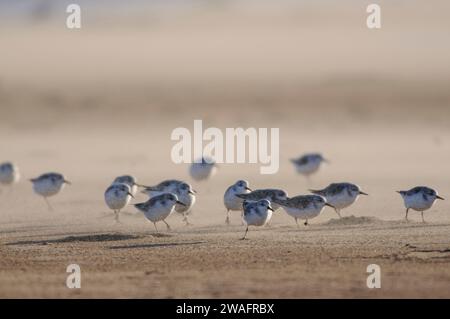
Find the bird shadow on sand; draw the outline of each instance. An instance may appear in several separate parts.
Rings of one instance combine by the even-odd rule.
[[[277,227],[287,232],[291,232],[298,231],[302,229],[311,232],[320,232],[339,229],[340,230],[349,230],[357,228],[362,228],[369,229],[373,231],[382,230],[398,230],[410,228],[424,228],[447,227],[449,223],[424,223],[416,221],[405,221],[404,219],[396,220],[383,220],[376,217],[368,216],[359,216],[359,217],[351,215],[337,219],[333,218],[330,220],[322,223],[314,224],[312,223],[305,227],[300,226],[300,228],[293,226],[285,226]]]
[[[94,235],[70,236],[65,237],[56,239],[42,240],[26,241],[22,241],[14,242],[6,244],[11,246],[20,245],[45,245],[55,243],[62,243],[85,242],[99,242],[116,241],[125,240],[138,239],[143,236],[139,236],[127,234],[96,234]]]
[[[168,247],[175,246],[185,246],[196,245],[206,243],[203,241],[198,241],[194,242],[187,242],[167,243],[161,243],[141,244],[137,244],[121,246],[112,246],[108,248],[110,249],[127,249],[148,248]]]

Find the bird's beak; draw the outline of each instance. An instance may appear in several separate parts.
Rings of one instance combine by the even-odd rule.
[[[188,206],[180,201],[176,201],[176,203],[183,206]]]
[[[325,203],[325,206],[328,206],[334,209],[336,209],[336,207],[328,203]]]
[[[248,187],[245,187],[246,190],[252,191],[252,189]]]
[[[71,185],[73,184],[69,181],[65,180],[64,181],[65,184]]]
[[[132,198],[136,198],[132,195],[134,194],[131,194],[129,191],[128,194],[128,195],[132,197]]]
[[[436,195],[436,198],[442,200],[446,200],[444,198],[438,195]]]
[[[189,190],[188,194],[189,192],[189,194],[193,194],[193,195],[197,193],[193,190]]]
[[[365,195],[367,196],[370,195],[362,191],[359,192],[360,195]]]
[[[273,212],[274,212],[273,208],[269,206],[268,209]]]
[[[327,159],[323,158],[325,159],[322,159],[322,161],[328,164],[332,163]]]

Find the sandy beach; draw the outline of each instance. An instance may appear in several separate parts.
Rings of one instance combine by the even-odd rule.
[[[442,16],[450,7],[445,1],[436,1],[437,10],[432,11],[418,1],[412,1],[408,11],[405,5],[385,4],[383,28],[376,31],[365,29],[365,8],[350,1],[341,7],[308,5],[291,8],[197,9],[172,16],[167,12],[134,19],[89,18],[81,30],[72,33],[53,20],[40,24],[7,23],[0,28],[1,55],[0,66],[0,162],[11,160],[19,166],[23,179],[11,189],[0,187],[0,298],[450,298],[450,109],[450,45],[448,41],[450,22]],[[194,119],[202,119],[205,127],[280,128],[280,169],[276,175],[260,175],[259,164],[222,164],[216,176],[207,182],[195,182],[189,177],[187,164],[175,165],[170,158],[172,130],[180,126],[192,129]],[[347,181],[356,183],[369,194],[344,211],[342,220],[328,207],[307,226],[297,228],[294,221],[281,209],[275,212],[270,227],[251,228],[246,241],[239,240],[245,229],[235,211],[230,226],[225,225],[224,190],[241,178],[248,180],[252,188],[284,188],[290,195],[307,194],[309,188],[322,188],[333,182]],[[121,215],[121,224],[116,224],[102,197],[115,175],[133,174],[141,184],[152,185],[164,179],[178,178],[190,182],[199,193],[191,220],[194,225],[186,227],[178,214],[168,217],[172,232],[159,225],[159,232],[130,204]],[[426,224],[421,222],[420,213],[410,212],[410,222],[404,220],[405,211],[401,197],[395,191],[423,184],[437,189],[444,198],[425,213]],[[63,172],[73,184],[51,199],[55,211],[48,211],[43,199],[33,194],[29,179],[49,171]],[[309,182],[295,171],[288,159],[313,150],[321,152],[330,160]],[[81,289],[66,288],[66,266],[78,263],[82,272]],[[381,266],[381,289],[369,289],[366,284],[368,264]],[[147,198],[141,193],[131,203],[142,202]]]

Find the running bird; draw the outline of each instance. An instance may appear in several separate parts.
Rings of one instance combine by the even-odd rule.
[[[170,226],[165,220],[174,210],[176,205],[185,205],[184,203],[180,202],[175,194],[169,193],[164,194],[160,195],[150,198],[147,202],[139,203],[134,205],[138,210],[144,213],[145,217],[153,223],[156,231],[158,231],[156,226],[156,222],[162,221],[166,224],[167,230],[170,230]]]
[[[7,185],[11,185],[18,182],[20,178],[20,174],[17,166],[10,162],[7,162],[0,164],[0,184]]]
[[[444,198],[438,195],[437,191],[428,187],[423,186],[419,186],[411,189],[407,191],[397,191],[402,197],[404,201],[404,204],[406,208],[406,214],[405,219],[408,220],[408,215],[409,209],[413,209],[413,210],[421,212],[422,222],[425,222],[424,217],[424,211],[430,209],[434,203],[437,199],[444,200]]]
[[[253,190],[251,190],[248,185],[249,185],[248,181],[243,180],[239,180],[235,183],[226,189],[224,196],[224,204],[227,210],[226,224],[230,224],[230,211],[241,211],[243,206],[243,199],[235,195],[246,194]]]
[[[243,219],[247,225],[246,230],[244,236],[241,240],[245,240],[248,232],[249,226],[264,226],[268,222],[269,222],[272,216],[273,209],[270,202],[266,199],[262,199],[255,202],[244,201],[243,206],[244,211],[243,215]]]
[[[124,183],[114,183],[106,189],[104,196],[107,206],[114,211],[115,217],[115,221],[119,223],[119,216],[120,210],[126,206],[130,202],[131,198],[135,198],[131,192],[131,189],[129,185]]]
[[[314,194],[322,196],[326,198],[327,203],[333,206],[335,210],[339,217],[341,217],[340,210],[347,207],[351,205],[358,199],[359,195],[369,195],[362,191],[359,186],[351,183],[333,183],[324,189],[320,190],[309,190]]]
[[[35,178],[30,180],[32,183],[34,192],[44,198],[48,206],[49,210],[53,210],[53,209],[49,202],[47,198],[53,196],[57,194],[64,188],[65,184],[71,185],[71,183],[65,179],[64,175],[57,173],[47,173]]]
[[[279,205],[275,202],[279,200],[284,200],[288,198],[287,196],[288,196],[286,192],[280,189],[259,189],[245,194],[237,194],[236,196],[247,201],[258,201],[264,199],[269,200],[271,203],[273,209],[276,210],[279,208]]]
[[[295,159],[291,159],[291,161],[294,165],[298,173],[299,173],[305,176],[309,179],[310,175],[314,174],[315,173],[319,170],[320,166],[323,162],[329,163],[329,161],[324,158],[321,153],[308,153],[310,154],[305,154]]]
[[[191,164],[190,169],[189,171],[191,176],[194,180],[199,181],[208,179],[213,176],[214,176],[217,170],[217,165],[213,159],[205,157],[203,157],[200,162],[195,161],[195,162]]]
[[[122,175],[124,176],[119,176],[116,178],[115,179],[111,185],[116,183],[120,183],[127,184],[130,188],[130,192],[133,196],[133,198],[136,194],[138,189],[139,184],[137,184],[137,180],[134,176],[128,175]]]

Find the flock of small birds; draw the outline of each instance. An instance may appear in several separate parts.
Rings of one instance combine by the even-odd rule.
[[[242,239],[246,239],[249,226],[264,226],[268,224],[274,211],[282,207],[289,216],[294,218],[298,228],[298,219],[303,220],[306,227],[309,220],[319,215],[326,206],[333,209],[341,219],[341,210],[355,203],[360,195],[367,195],[358,185],[346,182],[329,184],[325,189],[310,190],[311,194],[291,197],[282,189],[251,189],[248,180],[239,180],[227,188],[224,194],[224,203],[227,213],[225,223],[230,225],[231,211],[240,211],[243,223],[246,227],[245,233]],[[139,185],[135,177],[125,174],[114,179],[104,194],[105,203],[114,213],[115,221],[119,222],[120,211],[126,207],[139,190],[150,198],[146,202],[134,204],[135,208],[154,224],[155,230],[158,231],[156,222],[163,222],[170,231],[170,226],[166,221],[167,217],[175,212],[181,215],[186,225],[190,225],[188,217],[195,203],[197,193],[188,182],[177,180],[166,180],[154,186]],[[434,189],[423,186],[418,186],[411,189],[397,192],[402,196],[406,210],[405,220],[407,220],[410,209],[420,212],[424,223],[424,212],[432,207],[436,200],[444,200]],[[30,179],[35,193],[43,197],[48,206],[49,210],[53,210],[48,198],[57,194],[67,185],[71,184],[61,173],[45,173],[38,177]],[[311,153],[291,160],[298,173],[308,178],[318,171],[323,162],[329,163],[320,153]],[[191,177],[196,181],[207,180],[216,174],[218,165],[208,158],[202,158],[200,162],[191,164],[189,171]],[[11,162],[0,163],[0,185],[11,186],[20,180],[19,168]]]

